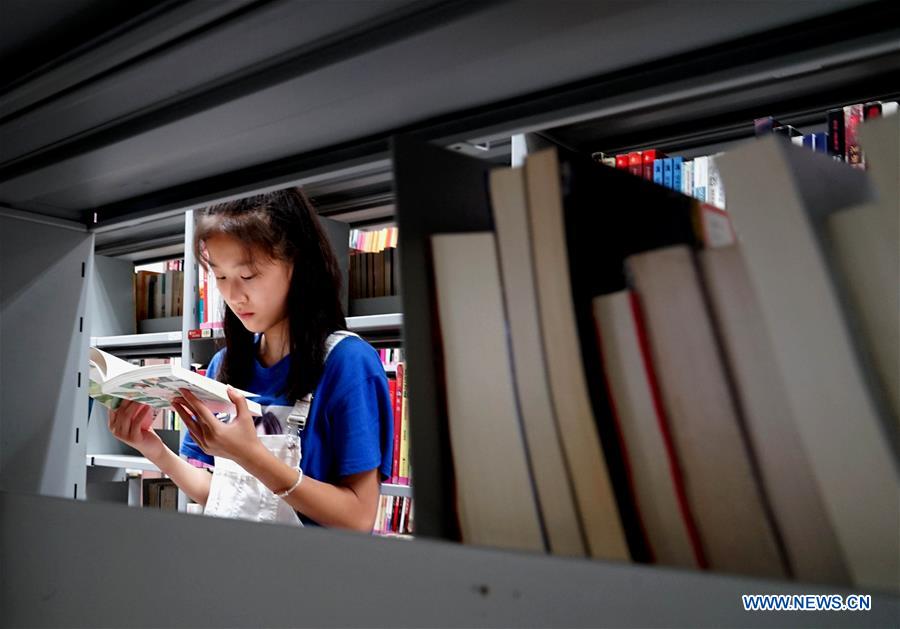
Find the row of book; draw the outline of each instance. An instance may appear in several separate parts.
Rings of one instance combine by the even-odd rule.
[[[380,536],[401,537],[411,538],[414,531],[413,499],[409,497],[384,495],[380,496],[376,520],[373,529],[373,533]]]
[[[349,259],[349,291],[351,299],[392,296],[400,294],[399,256],[397,247],[390,247],[377,252],[361,253],[351,253]]]
[[[594,153],[594,159],[605,165],[619,169],[695,198],[719,208],[725,209],[725,193],[715,159],[721,155],[699,156],[692,159],[686,159],[681,156],[668,156],[657,148],[641,151],[635,151],[610,157],[602,153]]]
[[[828,110],[825,122],[826,131],[813,133],[804,135],[793,126],[783,124],[771,116],[754,120],[754,131],[757,136],[773,133],[788,138],[795,144],[831,155],[834,159],[848,163],[857,168],[865,168],[865,157],[861,148],[858,136],[858,128],[864,121],[887,115],[897,114],[898,102],[887,102],[873,101],[854,104]]]
[[[134,276],[133,285],[133,292],[137,322],[149,319],[181,316],[183,312],[183,296],[184,274],[182,269],[177,268],[184,260],[174,260],[166,263],[167,270],[163,273],[143,270],[137,271]]]
[[[402,361],[395,366],[396,376],[388,379],[389,389],[392,406],[394,423],[393,430],[393,459],[390,483],[400,485],[412,485],[412,470],[409,453],[410,447],[408,388],[406,374],[406,364]]]
[[[524,167],[492,170],[489,189],[495,231],[431,235],[431,251],[444,392],[455,482],[454,505],[464,543],[814,582],[898,589],[898,460],[890,437],[898,427],[897,304],[900,127],[895,116],[860,134],[876,173],[867,174],[772,138],[749,143],[717,159],[729,193],[729,211],[740,239],[714,247],[697,228],[703,208],[695,199],[564,151],[550,148],[528,156]]]
[[[349,245],[351,252],[372,253],[376,253],[390,247],[398,247],[398,228],[394,226],[375,231],[356,229],[349,230]]]

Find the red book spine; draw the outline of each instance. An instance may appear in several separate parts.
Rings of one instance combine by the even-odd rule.
[[[653,181],[653,164],[655,160],[665,157],[663,153],[656,149],[650,149],[641,152],[643,171],[642,175],[645,180]]]
[[[401,509],[401,505],[403,500],[404,499],[400,497],[396,497],[394,501],[393,510],[391,521],[391,525],[390,530],[395,533],[399,532],[399,517]]]
[[[669,420],[662,401],[662,395],[655,372],[652,365],[651,352],[643,315],[638,297],[635,293],[631,293],[630,298],[633,316],[635,321],[640,349],[654,404],[656,411],[657,421],[668,457],[669,469],[673,482],[682,519],[685,525],[697,565],[705,571],[709,568],[702,545],[698,529],[689,506],[682,472],[677,460],[674,444],[668,426]]]
[[[632,152],[628,154],[629,172],[634,175],[641,177],[643,176],[642,156],[641,152]]]
[[[629,154],[622,154],[615,157],[616,161],[616,169],[629,169]]]
[[[393,399],[394,407],[394,423],[391,484],[399,484],[399,471],[401,439],[402,405],[402,395],[405,373],[405,367],[403,362],[397,364],[395,386],[395,395]]]

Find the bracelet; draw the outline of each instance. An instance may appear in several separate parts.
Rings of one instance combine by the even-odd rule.
[[[294,491],[301,482],[303,480],[304,476],[302,468],[298,468],[299,475],[297,481],[288,489],[284,491],[276,494],[278,497],[283,498],[287,497],[290,493]]]

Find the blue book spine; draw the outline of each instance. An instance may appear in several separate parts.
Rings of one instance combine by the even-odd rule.
[[[827,153],[827,147],[828,133],[823,132],[813,134],[813,149],[817,152]]]
[[[663,166],[663,185],[668,188],[673,188],[673,182],[672,158],[665,158],[662,160]]]
[[[660,185],[664,185],[663,167],[663,159],[656,159],[653,163],[653,182]]]
[[[683,172],[683,157],[672,157],[672,189],[679,192],[682,192]]]
[[[814,134],[808,134],[803,136],[803,145],[805,148],[814,149]]]

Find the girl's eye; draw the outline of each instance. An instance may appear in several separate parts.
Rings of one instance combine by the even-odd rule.
[[[252,276],[246,277],[241,276],[241,280],[242,279],[246,281],[247,280],[251,280],[257,276],[253,275]]]

